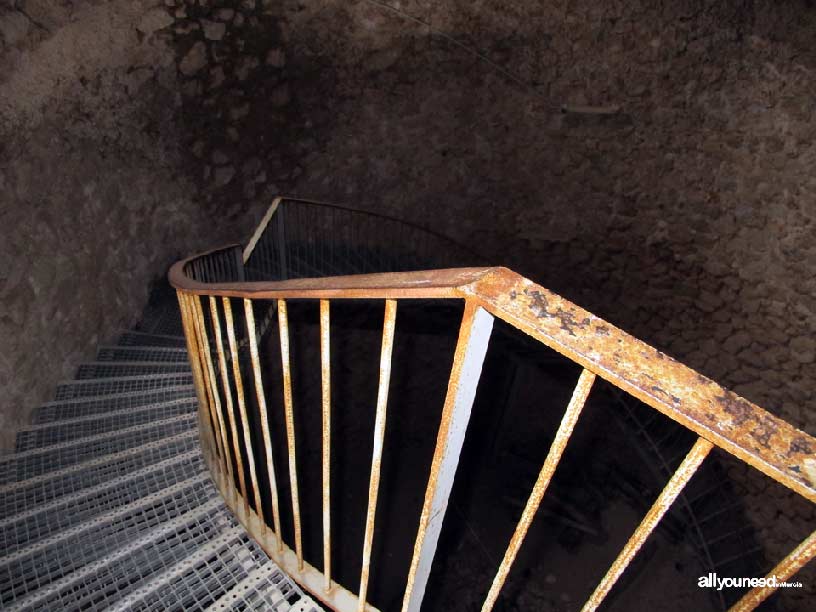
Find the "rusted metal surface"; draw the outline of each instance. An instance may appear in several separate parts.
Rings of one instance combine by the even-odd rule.
[[[241,496],[248,509],[248,500],[246,494],[246,488],[243,461],[233,406],[230,379],[227,368],[218,308],[216,299],[212,295],[209,299],[212,322],[215,339],[225,403],[225,409],[231,432],[232,445],[238,476],[238,483]]]
[[[198,401],[198,411],[202,444],[205,453],[216,453],[215,438],[213,434],[214,422],[211,418],[209,405],[202,376],[201,364],[197,344],[198,340],[196,336],[190,305],[190,298],[182,292],[177,292],[177,298],[179,303],[180,311],[186,344],[187,354],[193,375],[194,385]]]
[[[595,380],[595,374],[585,369],[582,371],[538,477],[528,500],[482,607],[482,612],[488,612],[492,610],[540,504],[574,429]]]
[[[190,296],[195,312],[195,325],[200,340],[199,345],[199,354],[201,361],[205,364],[204,373],[206,380],[206,387],[210,402],[210,407],[218,426],[221,443],[220,447],[221,451],[222,469],[230,479],[234,478],[225,424],[223,417],[213,364],[211,356],[210,346],[206,331],[201,300],[200,296]]]
[[[282,368],[284,404],[288,451],[288,458],[295,541],[295,548],[298,560],[298,569],[303,570],[303,560],[301,522],[297,472],[296,446],[290,360],[290,352],[287,305],[284,300],[277,301]]]
[[[176,288],[192,294],[237,297],[256,299],[295,299],[300,298],[319,299],[392,299],[435,298],[464,298],[459,288],[475,281],[495,268],[463,268],[397,273],[369,274],[267,282],[213,283],[204,283],[193,280],[184,274],[185,265],[196,258],[191,258],[174,264],[169,273],[170,282]]]
[[[477,299],[485,309],[627,392],[810,500],[816,503],[816,484],[808,471],[807,459],[816,460],[816,439],[803,432],[648,345],[540,286],[504,268],[497,268],[471,285],[460,289],[463,294]]]
[[[267,472],[270,482],[270,490],[272,506],[274,531],[277,537],[278,544],[282,546],[279,501],[271,438],[271,434],[269,428],[268,413],[265,393],[263,385],[257,341],[255,319],[251,300],[245,299],[244,303],[245,315],[256,396],[259,408],[262,435],[266,461]],[[261,525],[265,534],[267,530],[267,524],[264,520]]]
[[[227,436],[199,295],[245,298],[246,311],[251,311],[251,299],[277,299],[283,364],[283,387],[295,532],[293,577],[333,609],[364,609],[367,590],[385,420],[386,384],[383,398],[383,369],[388,327],[388,313],[384,328],[381,370],[360,589],[358,598],[331,581],[329,492],[330,412],[328,305],[321,304],[321,356],[324,371],[323,408],[324,565],[325,575],[302,560],[288,331],[285,299],[384,299],[395,315],[396,299],[459,298],[512,325],[585,368],[581,378],[599,376],[696,433],[701,438],[667,486],[586,607],[587,611],[598,605],[713,444],[725,450],[811,501],[816,503],[816,439],[799,430],[653,348],[527,279],[503,268],[470,268],[253,283],[200,283],[187,278],[184,271],[199,264],[195,257],[175,265],[169,275],[174,286],[190,296],[189,309],[194,339],[189,344],[199,355],[200,380],[215,429],[215,446],[223,448],[224,473],[216,469],[214,476],[231,485],[226,494],[238,516],[257,516],[248,508],[235,508],[238,502]],[[429,508],[444,508],[434,490],[438,490],[437,452],[442,456],[438,440],[402,610],[418,610],[423,585],[419,570],[435,514],[425,515]],[[535,489],[521,520],[484,607],[489,611],[505,579],[540,500]],[[280,540],[280,520],[274,507],[275,534],[270,533],[261,517],[249,520],[253,536],[274,544],[278,556],[291,553]],[[774,570],[778,576],[791,575],[813,556],[813,535]],[[258,399],[266,420],[257,345],[253,362]],[[754,590],[736,610],[750,609],[770,593]],[[274,480],[268,424],[264,434],[268,471]],[[222,375],[227,402],[230,395],[223,362]],[[219,360],[223,360],[223,346],[218,346]],[[220,345],[220,329],[215,329],[216,341]],[[218,326],[217,312],[213,310],[213,322]],[[346,603],[335,606],[337,596]],[[439,436],[446,423],[444,415]]]
[[[244,447],[247,451],[247,460],[256,511],[265,523],[257,477],[254,454],[252,450],[249,422],[247,417],[245,397],[235,333],[234,322],[231,305],[230,298],[222,298],[225,318],[225,322],[232,366],[233,381],[235,386],[237,403],[243,438]]]
[[[330,303],[326,300],[320,300],[320,330],[321,376],[322,420],[322,477],[323,547],[324,563],[323,570],[325,591],[330,590],[332,585],[331,574],[331,472],[330,468],[331,454],[331,373],[330,344]]]
[[[694,445],[678,468],[618,556],[582,609],[582,612],[591,612],[597,609],[631,561],[680,493],[695,473],[713,447],[712,443],[702,438],[698,438]]]
[[[776,580],[764,587],[758,586],[753,588],[747,593],[731,608],[729,612],[747,612],[754,609],[775,592],[778,587],[779,583],[787,581],[816,556],[816,531],[814,531],[787,556],[766,575],[767,581]]]
[[[415,543],[402,606],[402,612],[419,612],[433,561],[455,476],[463,443],[493,324],[493,317],[471,302],[467,302],[461,323],[433,458]]]
[[[395,328],[395,323],[397,304],[396,300],[386,300],[379,373],[379,380],[373,440],[373,449],[368,496],[369,496],[363,547],[361,577],[358,598],[358,612],[364,612],[370,573],[370,565],[380,476],[380,472],[386,421],[386,412],[391,370],[391,361]]]

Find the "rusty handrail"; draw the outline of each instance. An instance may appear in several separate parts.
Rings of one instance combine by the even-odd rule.
[[[816,503],[816,439],[656,349],[559,296],[506,268],[471,268],[343,276],[281,281],[209,284],[191,280],[183,274],[183,268],[193,257],[174,264],[168,276],[173,287],[189,294],[256,299],[397,299],[472,298],[492,314],[521,330],[736,456],[811,501]]]
[[[580,365],[584,370],[557,437],[485,602],[483,612],[491,610],[596,377],[607,381],[696,433],[699,439],[583,609],[595,609],[714,445],[726,451],[811,501],[816,503],[816,439],[611,324],[508,269],[499,267],[465,268],[297,279],[281,281],[208,283],[192,279],[187,272],[206,256],[239,248],[233,245],[180,261],[170,269],[169,280],[178,292],[201,405],[202,439],[208,464],[218,485],[235,514],[278,564],[313,594],[338,611],[375,610],[365,599],[377,487],[391,354],[389,340],[399,299],[462,299],[466,305],[456,351],[403,604],[403,612],[418,611],[434,552],[464,433],[494,317],[509,324]],[[299,540],[294,551],[277,538],[280,530],[276,492],[273,485],[275,532],[271,532],[257,501],[255,512],[249,506],[244,481],[236,484],[229,456],[240,456],[235,423],[220,417],[218,369],[222,391],[230,388],[219,319],[226,322],[240,404],[244,393],[236,360],[230,298],[242,298],[248,314],[253,300],[276,300],[278,308],[284,371],[291,479],[297,480],[288,368],[288,333],[286,329],[286,299],[320,300],[322,342],[328,343],[330,299],[377,299],[386,301],[380,388],[363,567],[359,597],[354,595],[304,560]],[[328,499],[328,445],[326,434],[330,412],[327,345],[321,345],[324,362],[324,499]],[[266,410],[260,374],[253,317],[247,316],[247,334],[252,340],[254,383],[259,404]],[[814,546],[800,547],[779,564],[789,576],[816,554]],[[758,588],[745,596],[735,609],[750,610],[773,591]],[[330,559],[329,515],[324,514],[324,558]],[[265,432],[266,460],[274,483],[269,434]],[[210,307],[215,342],[202,314]],[[298,532],[299,513],[295,490],[292,504]],[[231,451],[227,424],[234,435]],[[225,391],[225,404],[231,404],[230,391]],[[222,302],[223,316],[218,313],[217,301]]]

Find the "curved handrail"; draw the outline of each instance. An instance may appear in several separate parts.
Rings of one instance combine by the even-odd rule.
[[[417,610],[435,546],[439,524],[447,502],[437,483],[451,468],[455,472],[458,455],[451,460],[449,448],[455,411],[462,409],[460,382],[463,368],[475,367],[477,381],[482,361],[468,367],[474,337],[489,333],[493,317],[500,319],[583,367],[582,378],[562,423],[566,437],[553,446],[483,609],[490,610],[558,461],[595,377],[604,379],[697,434],[698,440],[584,609],[595,609],[642,543],[714,445],[721,448],[811,501],[816,503],[816,439],[634,337],[509,269],[497,267],[465,268],[260,281],[205,282],[194,278],[197,264],[220,256],[229,265],[240,279],[240,245],[231,245],[177,262],[170,270],[169,281],[178,290],[201,406],[201,422],[205,429],[219,417],[217,375],[209,354],[210,346],[200,298],[209,297],[224,390],[229,388],[226,350],[222,342],[216,296],[221,298],[233,352],[234,386],[242,390],[235,349],[230,298],[242,298],[249,314],[252,300],[277,300],[283,350],[287,299],[321,300],[321,330],[324,304],[337,299],[381,299],[394,306],[400,299],[462,299],[466,306],[442,421],[402,610]],[[226,425],[220,422],[221,444],[212,431],[202,439],[213,476],[234,512],[276,561],[314,595],[338,610],[375,610],[365,602],[366,570],[359,599],[303,560],[301,552],[287,549],[276,535],[269,535],[266,521],[249,507],[240,464],[240,492],[236,487],[230,465]],[[816,532],[775,569],[778,575],[789,575],[816,554]],[[735,609],[749,609],[770,594],[760,589],[750,592]],[[217,446],[227,454],[226,469],[221,469],[215,460]],[[383,354],[390,362],[390,349],[384,329]],[[383,361],[381,372],[390,373],[390,363]],[[243,389],[236,399],[243,409]],[[419,598],[410,593],[418,582]],[[235,423],[231,423],[236,448]],[[376,507],[376,487],[372,491]],[[372,461],[372,487],[375,481]]]
[[[255,299],[410,299],[449,298],[472,299],[494,316],[512,325],[736,456],[811,501],[816,503],[816,439],[690,368],[576,305],[506,268],[471,268],[359,275],[267,282],[221,283],[203,283],[189,279],[183,272],[183,266],[196,256],[174,264],[168,277],[175,288],[190,294]]]

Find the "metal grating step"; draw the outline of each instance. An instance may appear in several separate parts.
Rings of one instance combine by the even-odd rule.
[[[240,563],[259,564],[264,560],[259,555],[252,559],[252,552],[246,545],[245,531],[239,525],[234,525],[221,533],[210,542],[202,546],[185,559],[140,586],[111,607],[108,612],[144,610],[156,609],[156,603],[159,610],[187,610],[200,609],[203,603],[214,598],[219,590],[229,587],[229,579],[232,573],[228,561],[238,558]],[[226,579],[219,580],[216,573],[220,568]]]
[[[138,391],[102,396],[86,397],[47,403],[36,409],[32,418],[32,424],[42,424],[71,419],[88,417],[126,409],[137,409],[143,406],[151,405],[184,398],[195,398],[195,388],[191,385],[181,385],[155,389],[146,392]]]
[[[236,524],[235,531],[227,532],[209,545],[207,549],[198,551],[190,557],[121,601],[112,611],[128,611],[132,612],[206,610],[220,601],[237,599],[241,585],[256,572],[264,576],[274,574],[278,576],[276,610],[287,611],[292,609],[289,601],[303,600],[307,597],[269,560],[259,546],[249,539],[244,530]]]
[[[82,380],[112,377],[140,376],[154,374],[165,374],[191,372],[189,362],[145,362],[103,361],[84,363],[79,366],[76,373],[76,379]]]
[[[145,332],[135,331],[123,331],[119,336],[116,342],[119,346],[173,346],[181,348],[186,348],[187,342],[182,335],[162,334],[150,334]]]
[[[250,611],[259,610],[267,610],[277,612],[321,612],[321,609],[292,582],[274,563],[270,562],[265,565],[252,569],[243,580],[205,610],[214,612],[246,610]]]
[[[74,494],[63,496],[47,503],[33,506],[22,512],[0,520],[0,549],[9,554],[32,544],[49,535],[65,530],[99,515],[105,514],[202,473],[205,469],[200,452],[195,449],[93,487],[86,488]]]
[[[139,346],[162,347],[175,347],[186,348],[186,341],[183,335],[154,334],[136,331],[125,331],[120,334],[116,343],[121,346]]]
[[[60,401],[84,397],[99,396],[139,391],[149,391],[162,388],[183,385],[192,385],[193,381],[192,372],[177,373],[92,379],[75,381],[68,381],[58,384],[55,400]]]
[[[175,435],[109,455],[99,457],[62,469],[0,487],[0,518],[5,518],[25,511],[40,504],[44,504],[125,475],[198,448],[197,430],[191,429]]]
[[[205,472],[144,497],[132,503],[74,526],[0,558],[0,598],[3,604],[36,590],[108,555],[112,555],[124,545],[198,507],[213,499],[218,499],[216,490]]]
[[[141,361],[154,362],[174,362],[188,363],[187,348],[167,347],[137,346],[101,346],[97,353],[97,362],[122,361],[137,362]]]
[[[185,398],[157,404],[139,407],[37,425],[21,430],[17,435],[17,452],[23,452],[35,448],[53,445],[72,440],[158,421],[193,412],[198,404],[195,399]]]
[[[0,457],[0,484],[5,484],[15,480],[22,480],[105,455],[107,455],[196,428],[196,413],[190,413],[164,420],[85,438],[80,438],[67,442]]]
[[[134,588],[143,580],[174,565],[230,526],[230,517],[221,498],[214,498],[171,519],[151,530],[142,532],[138,537],[129,538],[111,553],[86,564],[57,580],[43,585],[35,591],[10,599],[9,610],[76,610],[101,609],[119,600],[123,594]]]

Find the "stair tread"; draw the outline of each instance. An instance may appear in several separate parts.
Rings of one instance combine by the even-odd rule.
[[[270,562],[255,567],[247,573],[246,577],[205,609],[214,612],[218,611],[238,609],[265,610],[278,610],[296,612],[320,612],[320,608],[294,584],[274,562]],[[298,595],[299,600],[294,604],[287,603],[292,599],[294,594]]]
[[[139,425],[117,431],[112,431],[33,449],[18,453],[13,453],[0,457],[0,484],[5,484],[13,480],[19,480],[81,462],[87,457],[107,455],[155,440],[170,436],[187,429],[192,429],[197,426],[195,413],[188,413],[167,419]]]
[[[122,590],[114,581],[112,597],[93,588],[105,575],[117,570],[120,576],[132,585],[134,576],[140,577],[166,567],[171,545],[185,553],[188,549],[212,538],[220,530],[219,523],[223,525],[230,518],[223,501],[217,495],[209,500],[154,528],[129,539],[113,551],[52,579],[39,584],[36,590],[19,589],[10,594],[4,593],[4,600],[10,601],[9,610],[43,609],[82,609],[102,607],[105,598],[109,604],[119,599]],[[76,603],[70,607],[70,599]]]
[[[178,386],[163,387],[148,391],[131,391],[98,396],[85,396],[77,398],[44,403],[34,411],[32,421],[34,425],[38,425],[98,414],[103,414],[120,409],[130,408],[134,409],[143,406],[181,398],[196,398],[194,385],[176,385]]]
[[[0,519],[0,549],[8,554],[32,544],[56,530],[65,530],[80,522],[115,509],[146,495],[157,491],[181,480],[204,472],[205,468],[199,449],[193,449],[138,469],[67,495],[54,498],[45,503],[33,505],[18,513]]]
[[[87,397],[100,396],[139,390],[151,390],[168,386],[174,386],[192,384],[193,379],[191,371],[184,372],[114,377],[107,377],[92,379],[63,381],[58,385],[55,400],[62,400],[74,399],[80,397]]]
[[[160,421],[180,414],[193,412],[198,404],[195,398],[187,397],[113,411],[38,424],[21,429],[17,435],[17,453],[83,437],[105,433],[114,429],[128,428],[153,421]]]
[[[116,377],[171,373],[178,372],[190,372],[189,362],[139,361],[96,361],[94,362],[84,362],[77,367],[76,379],[81,380]]]
[[[120,334],[115,341],[115,345],[121,347],[167,347],[186,348],[186,340],[184,336],[162,335],[151,334],[136,332],[127,332],[129,333]]]
[[[26,479],[0,486],[0,517],[7,517],[20,512],[25,508],[78,492],[87,487],[91,487],[177,455],[198,447],[195,428],[174,435],[104,456],[98,457],[60,469]]]

